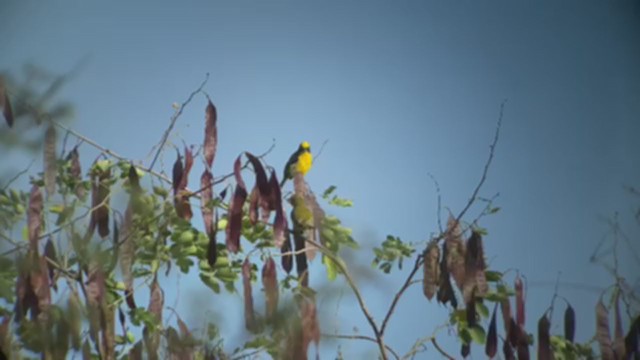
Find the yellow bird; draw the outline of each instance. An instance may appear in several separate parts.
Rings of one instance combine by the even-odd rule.
[[[283,186],[287,179],[292,179],[296,173],[300,173],[304,175],[312,168],[313,157],[311,153],[310,145],[307,141],[303,141],[299,146],[297,150],[293,153],[285,166],[283,177],[280,185]]]

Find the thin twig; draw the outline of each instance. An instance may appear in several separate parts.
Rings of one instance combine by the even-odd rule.
[[[55,120],[51,120],[54,125],[66,131],[75,137],[79,139],[93,147],[99,150],[103,153],[119,160],[124,161],[129,161],[129,159],[99,144],[95,141],[85,136],[66,126]],[[137,167],[148,172],[152,172],[147,169]],[[163,177],[163,175],[157,174],[153,174],[159,177]]]
[[[3,187],[2,190],[4,191],[8,189],[10,185],[20,177],[29,171],[31,167],[35,161],[35,159],[33,159],[27,167],[19,172],[10,179],[9,180]]]
[[[553,313],[555,301],[558,296],[559,296],[558,291],[560,280],[561,274],[563,274],[559,271],[557,275],[556,282],[554,288],[554,292],[549,308],[549,321],[551,322],[553,317]]]
[[[434,337],[431,340],[432,343],[438,352],[445,357],[450,360],[455,360],[455,358],[447,353],[444,349],[441,348]]]
[[[321,336],[329,338],[341,339],[354,340],[362,340],[369,341],[377,344],[377,340],[374,338],[369,336],[359,335],[350,335],[332,334],[328,334],[322,333]],[[389,346],[385,345],[385,347],[395,358],[396,359],[400,359],[400,356]]]
[[[504,107],[507,100],[505,100],[501,103],[499,116],[496,127],[493,140],[490,149],[489,156],[485,164],[481,178],[466,205],[460,213],[456,219],[456,225],[466,213],[473,204],[481,188],[486,180],[490,166],[492,162],[495,153],[495,149],[497,145],[499,138],[503,117]]]
[[[327,139],[325,140],[324,140],[318,152],[314,157],[314,162],[318,163],[317,162],[317,161],[321,155],[325,146],[328,142],[329,140]]]
[[[240,360],[249,358],[262,352],[266,350],[262,348],[259,348],[255,350],[246,354],[242,354],[238,355],[237,356],[232,358],[231,360]]]
[[[421,347],[425,350],[427,349],[424,343],[429,342],[436,338],[437,334],[443,329],[448,327],[450,323],[446,322],[446,323],[440,325],[435,328],[432,335],[418,339],[414,344],[410,351],[401,358],[404,359],[412,358],[419,352],[417,348]]]
[[[165,144],[177,120],[182,113],[185,107],[190,103],[194,96],[200,92],[207,82],[209,78],[209,73],[206,73],[205,78],[199,87],[190,94],[188,98],[184,101],[171,118],[169,127],[165,131],[159,144],[155,155],[148,168],[152,170],[159,156],[162,151]]]
[[[434,175],[430,173],[428,173],[429,178],[430,177],[433,182],[436,189],[437,201],[437,215],[438,227],[441,234],[443,231],[441,216],[441,192],[439,184]]]

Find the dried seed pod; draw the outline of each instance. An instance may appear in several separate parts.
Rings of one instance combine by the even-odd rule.
[[[5,84],[4,79],[0,77],[0,106],[3,111],[3,115],[7,124],[10,128],[13,126],[14,120],[13,112],[11,104]]]
[[[57,256],[55,248],[53,241],[51,237],[49,237],[45,246],[44,252],[44,256],[55,263],[57,263]],[[57,291],[57,286],[55,282],[55,278],[56,272],[54,266],[48,266],[48,271],[49,279],[53,289]]]
[[[596,307],[596,340],[598,341],[600,349],[602,360],[613,360],[615,357],[613,351],[611,339],[610,335],[609,324],[608,312],[605,306],[600,299]]]
[[[497,341],[498,343],[497,330],[496,319],[497,305],[493,311],[492,317],[488,328],[488,332],[485,347],[485,353],[489,358],[493,358],[497,352]]]
[[[84,199],[86,195],[85,189],[82,183],[82,173],[79,158],[78,146],[75,146],[69,153],[66,158],[66,161],[70,162],[69,171],[69,176],[74,179],[75,187],[75,193],[78,198]]]
[[[616,294],[614,304],[615,310],[613,350],[614,348],[616,358],[621,359],[625,357],[625,337],[622,322],[620,310],[620,293],[619,290]]]
[[[423,292],[427,299],[431,300],[435,294],[437,289],[437,285],[439,281],[439,267],[440,249],[436,242],[431,242],[424,251],[423,258],[424,259],[423,266]]]
[[[440,264],[440,277],[438,289],[437,294],[437,299],[439,303],[445,304],[450,301],[453,308],[457,308],[457,300],[451,283],[449,271],[447,266],[448,248],[445,242],[443,249],[443,255]]]
[[[570,342],[573,342],[574,340],[576,320],[575,316],[575,312],[571,305],[567,303],[567,307],[564,314],[564,338]]]
[[[97,224],[99,237],[106,238],[109,234],[109,205],[111,168],[103,169],[96,167],[92,173],[92,209],[90,227],[93,230]]]
[[[162,311],[164,307],[164,293],[157,280],[157,276],[156,274],[150,288],[150,297],[147,311],[153,315],[158,323],[162,324]],[[144,341],[147,351],[150,360],[158,359],[158,350],[160,343],[160,333],[154,329],[150,329],[146,326],[143,330]]]
[[[273,206],[276,212],[274,223],[274,245],[277,247],[282,248],[285,242],[285,238],[288,225],[287,222],[283,207],[282,200],[281,190],[274,170],[272,172],[269,180],[269,184],[271,188],[270,193],[271,198],[273,202]]]
[[[550,339],[550,327],[551,325],[545,313],[539,320],[538,323],[538,360],[552,360],[552,355]]]
[[[510,305],[510,301],[508,297],[506,297],[500,302],[501,312],[503,320],[505,334],[509,334],[512,317]]]
[[[277,311],[278,301],[279,296],[277,275],[276,272],[276,266],[274,260],[270,257],[265,262],[262,269],[262,281],[265,292],[266,302],[266,319],[271,320],[274,318]]]
[[[176,189],[175,181],[174,184],[174,190],[175,194],[174,201],[174,205],[178,216],[188,221],[190,221],[193,216],[189,199],[191,195],[187,189],[189,173],[193,164],[193,153],[189,148],[185,147],[185,160],[184,169],[180,165],[176,166],[174,163],[174,182],[179,176],[180,180]],[[179,156],[177,161],[181,160]]]
[[[519,275],[515,278],[515,285],[514,285],[516,296],[516,321],[518,325],[524,327],[525,323],[525,305],[524,294],[523,283]]]
[[[207,106],[205,110],[205,115],[204,148],[204,157],[207,164],[209,168],[211,168],[215,157],[218,139],[217,134],[217,112],[216,108],[213,103],[209,99]]]
[[[317,314],[317,310],[314,297],[309,297],[302,300],[301,307],[302,337],[302,353],[307,355],[309,344],[313,341],[318,349],[320,337],[320,329]]]
[[[283,268],[287,273],[291,272],[293,264],[293,257],[290,253],[292,249],[292,243],[290,231],[285,227],[285,239],[281,248],[281,253],[283,254],[281,260],[281,264]]]
[[[251,279],[251,269],[252,265],[248,258],[246,258],[242,266],[242,275],[244,295],[244,309],[245,325],[246,329],[253,332],[257,330],[257,325],[254,313],[253,300],[252,294]]]
[[[37,244],[39,239],[42,226],[43,196],[38,186],[34,184],[31,189],[27,215],[28,236],[31,250],[37,254],[38,248]]]
[[[484,254],[481,235],[477,231],[473,231],[470,237],[467,241],[465,256],[465,277],[462,290],[464,302],[468,302],[471,295],[475,290],[476,296],[484,296],[488,290],[488,285],[486,280]]]
[[[459,222],[452,216],[450,216],[447,223],[447,227],[445,239],[446,253],[446,264],[449,272],[452,276],[459,289],[463,290],[465,278],[465,255],[466,251]]]
[[[229,252],[236,253],[239,251],[240,245],[240,239],[242,224],[242,214],[243,216],[242,208],[247,196],[246,187],[240,173],[241,167],[241,155],[236,160],[234,166],[234,172],[236,180],[236,188],[229,209],[229,218],[226,229],[226,245]]]
[[[47,197],[51,196],[55,193],[57,169],[56,150],[56,131],[54,125],[50,124],[45,133],[44,140],[43,153],[44,175],[45,188]]]
[[[515,360],[515,357],[512,346],[511,346],[509,341],[506,339],[504,340],[503,341],[503,355],[505,360]]]

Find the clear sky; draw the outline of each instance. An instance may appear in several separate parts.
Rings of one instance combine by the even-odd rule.
[[[482,197],[500,193],[496,203],[503,209],[480,223],[490,231],[485,240],[487,257],[494,269],[518,268],[530,280],[528,330],[534,333],[536,320],[549,304],[558,272],[563,283],[578,283],[603,288],[613,281],[601,268],[589,264],[589,257],[609,228],[603,220],[616,212],[637,246],[638,224],[631,221],[635,199],[623,190],[624,185],[640,186],[640,1],[496,1],[474,2],[417,1],[297,1],[83,2],[0,1],[0,69],[18,73],[25,63],[33,62],[60,74],[69,71],[84,58],[86,64],[59,95],[76,106],[73,129],[126,156],[149,163],[149,149],[158,142],[173,112],[171,103],[183,101],[210,72],[210,79],[205,88],[218,107],[220,144],[214,172],[227,173],[239,151],[261,152],[277,142],[267,161],[279,169],[302,139],[310,141],[315,152],[325,139],[329,141],[307,178],[316,193],[336,184],[338,193],[355,201],[355,208],[336,212],[354,231],[356,239],[365,249],[380,243],[390,233],[409,241],[422,241],[437,231],[436,194],[429,172],[440,182],[443,204],[457,213],[463,207],[482,173],[502,101],[507,99],[501,136]],[[387,335],[388,344],[403,352],[420,336],[426,336],[446,318],[446,310],[425,300],[417,285],[405,297]],[[350,333],[355,327],[368,334],[365,320],[353,305],[354,299],[347,291],[342,298],[330,295],[320,298],[322,331]],[[593,335],[593,309],[600,293],[562,284],[558,290],[573,303],[578,315],[578,339],[585,341]],[[198,96],[179,120],[171,142],[201,144],[205,99]],[[383,281],[364,287],[372,312],[380,319],[402,277],[387,275]],[[229,351],[240,343],[241,306],[231,303],[225,313]],[[341,346],[347,355],[376,350],[372,345],[347,342]],[[222,301],[207,290],[192,291],[214,303]],[[628,259],[623,265],[627,275],[637,271],[638,264]],[[183,289],[179,306],[189,307],[188,293]],[[335,355],[335,344],[323,349],[323,358]],[[453,354],[459,351],[447,339],[446,331],[441,336]],[[359,258],[366,269],[373,256],[369,253]],[[551,331],[560,331],[562,325],[557,316]],[[174,151],[167,151],[166,164],[173,162]]]

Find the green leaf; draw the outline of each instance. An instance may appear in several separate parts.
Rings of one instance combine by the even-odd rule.
[[[515,294],[515,291],[507,287],[506,285],[502,284],[498,284],[496,287],[496,289],[499,294],[507,297],[516,295]]]
[[[486,341],[486,334],[484,329],[479,325],[474,325],[474,326],[467,328],[470,336],[473,341],[477,343],[483,345]]]
[[[200,275],[199,275],[202,282],[211,289],[214,293],[219,294],[220,292],[220,285],[219,285],[217,280],[214,278],[206,274],[201,273]]]
[[[140,326],[142,324],[147,327],[151,328],[155,328],[158,323],[156,316],[145,309],[140,307],[129,311],[130,320],[132,324],[136,326]]]
[[[325,265],[327,273],[328,280],[333,281],[335,280],[339,271],[338,267],[334,262],[333,260],[326,256],[322,256],[322,263]]]
[[[459,328],[458,335],[460,339],[463,344],[470,344],[472,340],[472,338],[468,327],[466,327],[466,323],[463,323],[459,322]]]
[[[322,198],[326,200],[327,200],[332,193],[337,189],[337,187],[333,185],[330,185],[323,193]]]
[[[330,205],[332,205],[345,208],[348,207],[352,207],[353,205],[353,201],[346,199],[341,198],[336,195],[331,196],[335,191],[336,190],[336,186],[331,185],[333,186],[331,186],[325,190],[322,196],[323,199],[328,201]]]
[[[8,206],[13,204],[12,200],[4,194],[0,194],[0,205],[3,206]]]
[[[22,228],[21,235],[23,240],[26,241],[29,239],[28,230],[27,226],[25,226]]]
[[[51,205],[49,208],[49,212],[53,213],[54,214],[61,214],[64,210],[65,208],[63,204],[54,204],[56,205]]]
[[[164,199],[165,198],[167,197],[169,193],[167,189],[161,187],[155,186],[153,188],[153,193],[158,196]]]
[[[258,336],[248,341],[244,344],[243,349],[256,349],[267,348],[272,344],[272,340],[265,336]]]
[[[386,263],[379,267],[386,273],[390,271],[393,264],[397,262],[397,265],[401,270],[404,259],[411,257],[415,250],[411,244],[406,244],[399,238],[389,235],[388,235],[381,248],[375,248],[373,249],[375,256],[373,263],[376,264],[382,261]]]
[[[489,316],[489,310],[486,305],[479,301],[475,301],[476,308],[476,312],[481,315],[482,318],[488,318]]]
[[[190,258],[186,257],[182,258],[177,258],[176,263],[180,269],[184,274],[188,274],[190,267],[194,265],[194,263]]]
[[[213,323],[208,323],[207,326],[207,330],[206,332],[208,341],[209,340],[213,340],[219,337],[219,330],[217,326]]]
[[[353,205],[353,201],[351,200],[340,198],[336,196],[334,196],[329,202],[330,205],[332,205],[345,208],[352,207]]]
[[[105,171],[109,170],[112,165],[112,163],[110,160],[106,159],[102,160],[99,160],[95,165],[96,168],[101,171]]]
[[[496,271],[486,270],[485,273],[485,277],[488,283],[489,282],[498,282],[502,280],[502,273]]]
[[[461,309],[459,310],[454,310],[450,315],[450,324],[452,325],[460,323],[466,323],[466,311],[465,309]]]
[[[56,221],[56,226],[60,226],[66,223],[66,222],[73,214],[75,210],[76,201],[74,199],[74,202],[68,206],[63,209],[59,214],[59,215]]]

